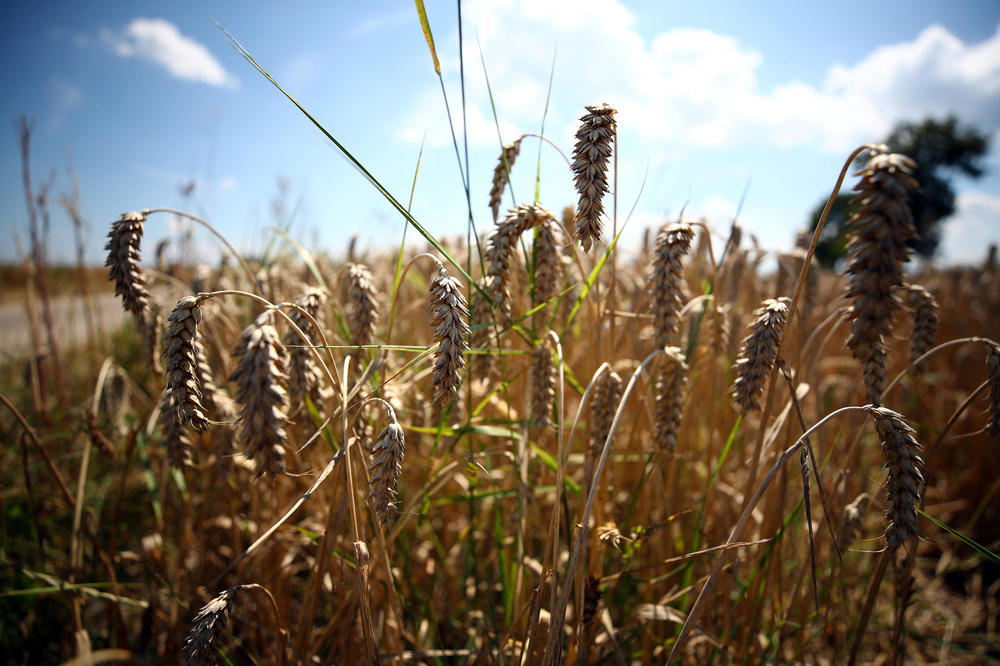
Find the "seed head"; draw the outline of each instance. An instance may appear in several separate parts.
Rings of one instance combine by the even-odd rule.
[[[601,238],[601,217],[603,213],[603,198],[609,189],[607,178],[613,143],[616,133],[615,109],[605,104],[598,106],[586,106],[588,113],[581,117],[580,125],[576,134],[577,141],[574,149],[572,169],[579,198],[577,207],[575,236],[585,251],[589,251],[593,243]]]

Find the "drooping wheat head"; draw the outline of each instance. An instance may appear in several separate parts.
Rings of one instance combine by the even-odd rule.
[[[1000,437],[1000,347],[994,345],[990,345],[987,360],[987,366],[988,378],[990,389],[990,418],[986,427],[987,434],[993,437]]]
[[[300,310],[294,309],[290,313],[290,318],[310,339],[304,341],[294,328],[289,327],[283,339],[283,343],[289,354],[288,376],[289,416],[294,419],[305,407],[307,397],[321,413],[333,390],[325,384],[313,352],[308,346],[320,343],[319,332],[314,330],[312,322]],[[294,302],[320,324],[321,309],[326,300],[326,296],[322,289],[309,287]]]
[[[680,425],[688,381],[689,369],[681,349],[677,347],[666,347],[660,368],[655,377],[655,441],[658,449],[672,454],[676,449],[678,429]]]
[[[888,551],[893,552],[910,538],[918,535],[916,523],[917,512],[924,487],[924,478],[922,474],[923,462],[918,454],[920,446],[913,436],[914,430],[904,422],[901,415],[884,407],[875,407],[870,410],[882,443],[881,447],[888,473],[886,487],[888,508],[886,514],[887,527],[885,533]]]
[[[537,227],[537,235],[535,243],[534,304],[541,304],[553,298],[558,294],[563,281],[564,271],[564,265],[558,224],[554,218],[548,219]],[[548,308],[544,308],[538,312],[544,316]]]
[[[860,174],[861,179],[856,188],[857,210],[846,223],[849,236],[847,274],[851,277],[845,297],[853,301],[846,315],[852,322],[847,344],[854,357],[862,362],[868,402],[876,405],[880,403],[885,371],[885,342],[890,333],[892,316],[900,304],[894,289],[902,285],[903,265],[910,253],[907,243],[917,236],[907,201],[918,185],[909,173],[917,166],[909,157],[897,154],[879,154],[872,157]]]
[[[939,323],[938,304],[933,295],[922,286],[909,283],[905,288],[906,305],[913,311],[913,323],[910,347],[910,362],[914,361],[934,346]]]
[[[149,294],[144,276],[139,264],[139,253],[144,224],[146,217],[141,213],[133,211],[124,213],[112,225],[105,248],[108,252],[106,265],[109,269],[109,278],[115,282],[115,294],[121,297],[124,309],[136,316],[140,322],[149,300]]]
[[[590,450],[595,457],[599,455],[609,435],[615,412],[622,396],[623,384],[621,376],[616,371],[608,371],[601,376],[594,388],[594,392],[591,401]]]
[[[218,421],[229,421],[235,414],[235,405],[231,397],[225,389],[215,384],[211,367],[200,335],[194,338],[193,345],[196,362],[196,371],[204,405],[211,411]]]
[[[269,310],[263,313],[242,332],[238,346],[233,353],[240,361],[229,379],[237,385],[236,400],[239,405],[238,418],[239,438],[245,448],[245,456],[255,464],[254,477],[283,474],[285,470],[284,454],[287,395],[285,391],[287,354],[272,323],[273,315]]]
[[[776,359],[777,352],[784,326],[787,320],[788,307],[790,299],[784,297],[777,299],[767,299],[754,313],[754,320],[750,325],[751,333],[744,338],[742,348],[739,356],[734,364],[733,371],[736,376],[731,392],[736,408],[744,415],[751,411],[760,410],[759,397],[763,393],[768,376]]]
[[[519,153],[523,136],[513,142],[503,146],[502,152],[494,171],[490,193],[490,199],[489,204],[491,208],[494,224],[497,220],[504,191],[509,181],[509,175],[515,160]]]
[[[678,325],[678,314],[682,306],[683,288],[682,259],[689,252],[694,235],[694,230],[689,224],[683,223],[666,224],[657,235],[649,287],[650,295],[650,306],[654,319],[654,342],[658,348],[667,346]]]
[[[382,430],[371,452],[373,463],[369,469],[371,474],[369,492],[366,501],[372,501],[376,521],[388,527],[398,514],[396,502],[398,495],[398,486],[406,449],[403,429],[396,420],[394,412],[389,408],[390,423]]]
[[[487,270],[486,285],[499,325],[504,326],[511,324],[512,302],[511,290],[512,270],[517,249],[517,241],[523,232],[540,225],[548,225],[550,221],[554,223],[554,216],[540,204],[523,204],[509,211],[507,216],[498,224],[495,232],[488,242],[486,254]]]
[[[539,428],[546,428],[550,423],[555,389],[557,370],[553,358],[548,336],[541,337],[533,350],[530,371],[531,402],[530,409],[530,417],[532,424]]]
[[[460,374],[465,365],[465,353],[469,350],[468,338],[470,329],[468,322],[469,312],[466,300],[461,289],[461,283],[441,266],[430,284],[428,308],[430,315],[434,341],[438,344],[435,354],[433,377],[433,400],[440,405],[459,398]]]
[[[191,465],[191,442],[187,431],[179,416],[180,411],[176,402],[176,394],[169,392],[164,392],[160,400],[158,421],[168,462],[174,468],[184,470]]]
[[[202,312],[196,297],[186,296],[180,299],[167,319],[168,327],[163,339],[162,347],[165,361],[166,391],[172,395],[169,405],[178,410],[181,423],[200,431],[207,429],[208,425],[202,405],[202,392],[197,370],[198,361],[195,347],[198,335],[198,324],[201,320]]]
[[[237,586],[224,591],[204,605],[194,619],[194,623],[184,642],[183,650],[186,662],[189,666],[216,663],[216,651],[214,646],[220,635],[225,630],[231,611],[231,606],[241,586]]]
[[[615,109],[606,104],[598,106],[586,106],[588,113],[581,117],[574,148],[572,169],[579,198],[577,207],[575,237],[585,251],[589,251],[593,243],[601,238],[601,217],[604,211],[603,198],[609,190],[608,181],[609,162],[612,155],[612,146],[616,133]]]
[[[377,293],[372,275],[367,267],[362,264],[349,264],[348,269],[349,288],[347,309],[349,330],[352,345],[368,345],[372,344],[375,332],[378,313],[377,298]],[[360,366],[360,359],[368,356],[359,349],[354,356]]]

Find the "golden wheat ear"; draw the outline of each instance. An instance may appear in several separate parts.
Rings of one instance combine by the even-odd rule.
[[[672,453],[676,447],[685,396],[687,391],[689,368],[679,347],[666,347],[661,367],[656,376],[655,383],[655,441],[660,450]]]
[[[882,442],[881,446],[888,474],[886,485],[888,508],[886,514],[887,527],[885,533],[888,551],[892,552],[911,538],[918,535],[916,523],[917,511],[924,486],[923,461],[918,454],[920,446],[913,436],[914,430],[904,422],[901,415],[884,407],[874,407],[871,412],[878,434]]]
[[[649,287],[651,308],[654,319],[654,334],[656,347],[663,347],[668,345],[677,329],[679,312],[682,306],[683,294],[682,260],[685,255],[689,253],[695,230],[688,224],[684,223],[666,224],[657,235]]]
[[[733,368],[736,379],[731,390],[734,403],[741,414],[760,410],[759,397],[764,392],[765,384],[775,361],[782,334],[787,319],[789,299],[783,297],[778,299],[767,299],[754,313],[755,320],[750,325],[751,333],[744,339],[742,349]]]
[[[202,392],[198,372],[197,346],[198,342],[198,325],[201,320],[202,313],[198,299],[192,296],[187,296],[180,299],[167,319],[168,327],[163,339],[163,355],[165,360],[166,390],[171,396],[171,400],[165,406],[178,410],[180,424],[189,425],[197,431],[207,430],[208,424],[202,405]]]
[[[504,191],[509,180],[509,174],[519,153],[522,137],[509,144],[504,145],[493,175],[489,204],[491,209],[494,223],[497,221]]]
[[[433,400],[440,405],[459,397],[459,389],[461,381],[460,372],[465,366],[465,353],[469,350],[468,338],[470,329],[468,324],[469,312],[466,300],[461,290],[461,283],[449,274],[442,265],[430,284],[428,307],[430,314],[434,340],[437,345],[435,353],[433,376]]]
[[[319,341],[319,331],[315,331],[310,317],[320,323],[321,309],[326,300],[326,293],[317,288],[309,288],[296,299],[295,303],[308,313],[309,317],[298,309],[293,309],[290,314],[291,321],[303,332],[312,336],[312,340],[304,340],[294,328],[290,327],[282,340],[289,354],[288,374],[289,416],[293,418],[304,410],[307,396],[320,412],[333,391],[324,383],[318,364],[309,346]]]
[[[123,308],[140,319],[147,307],[149,296],[144,275],[139,265],[139,253],[146,216],[141,213],[133,211],[124,213],[112,225],[105,248],[109,252],[105,264],[109,269],[109,278],[115,282],[115,293],[122,298]]]
[[[389,526],[399,513],[396,502],[398,495],[398,487],[406,450],[403,428],[397,422],[394,411],[386,404],[390,421],[380,434],[371,452],[373,463],[369,470],[371,474],[370,487],[367,500],[372,501],[376,522]]]

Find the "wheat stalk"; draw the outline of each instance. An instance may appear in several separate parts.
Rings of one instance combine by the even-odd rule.
[[[573,162],[571,168],[579,198],[577,207],[575,236],[585,251],[589,251],[593,243],[601,238],[601,217],[603,213],[603,198],[609,189],[607,178],[613,143],[616,133],[615,109],[604,104],[599,106],[586,106],[588,113],[580,118],[580,125],[576,134],[577,141],[573,153]]]
[[[139,253],[144,224],[146,217],[141,213],[133,211],[124,213],[112,225],[105,248],[108,252],[106,265],[109,269],[109,278],[115,282],[115,293],[122,298],[123,308],[134,315],[141,322],[149,300],[149,294],[144,276],[139,264]]]
[[[682,305],[683,288],[682,259],[689,252],[694,234],[693,228],[687,223],[676,223],[663,226],[657,237],[649,288],[651,309],[654,319],[654,340],[657,347],[666,347],[678,326],[678,314]]]
[[[167,320],[169,325],[163,340],[163,354],[165,359],[166,391],[172,395],[168,408],[174,408],[178,410],[181,423],[200,431],[207,429],[208,425],[201,402],[202,394],[197,369],[198,362],[195,347],[198,335],[198,327],[202,314],[198,298],[186,295],[179,300]]]
[[[522,137],[509,144],[504,145],[497,165],[494,170],[489,203],[492,213],[494,224],[497,220],[504,191],[509,180],[509,175],[515,160],[519,153]]]
[[[902,286],[902,266],[910,254],[908,244],[916,235],[907,199],[918,186],[910,174],[917,164],[909,158],[898,154],[879,154],[872,157],[860,174],[861,179],[856,187],[858,207],[846,224],[849,235],[847,273],[851,279],[845,296],[852,301],[846,316],[852,321],[847,344],[854,357],[862,362],[868,402],[880,405],[885,369],[885,341],[891,333],[891,319],[900,302],[893,289]]]
[[[428,308],[430,315],[434,341],[438,344],[435,354],[433,377],[433,400],[440,405],[458,399],[461,380],[460,372],[465,366],[464,354],[468,351],[469,324],[467,322],[469,315],[468,307],[461,290],[461,283],[449,274],[442,265],[430,284]]]
[[[238,419],[240,439],[245,447],[245,456],[254,462],[254,477],[283,474],[285,470],[284,453],[287,395],[285,390],[287,354],[272,323],[272,314],[269,309],[263,313],[242,332],[238,346],[233,354],[240,360],[229,380],[237,384],[236,399],[239,405]]]
[[[754,313],[755,320],[750,324],[751,333],[744,338],[740,354],[733,366],[733,371],[736,376],[731,392],[738,410],[743,414],[760,409],[758,399],[763,392],[767,378],[775,361],[783,329],[787,319],[789,299],[784,297],[777,299],[767,299]]]

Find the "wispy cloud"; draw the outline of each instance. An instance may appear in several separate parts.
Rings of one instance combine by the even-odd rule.
[[[81,107],[84,101],[84,94],[82,89],[77,85],[56,75],[49,81],[46,92],[49,109],[47,128],[50,133],[58,132],[63,126],[69,114]]]
[[[102,31],[101,38],[110,45],[116,54],[122,57],[134,57],[144,59],[163,67],[173,77],[184,80],[199,82],[221,87],[237,87],[239,81],[227,71],[205,46],[190,37],[183,35],[175,24],[163,18],[135,18],[119,34],[109,30]]]
[[[982,43],[966,43],[939,25],[930,25],[909,41],[882,46],[852,62],[832,65],[822,81],[806,82],[790,80],[774,86],[763,87],[757,75],[766,64],[761,52],[729,35],[703,29],[675,28],[644,38],[632,13],[616,0],[555,0],[541,4],[530,0],[488,0],[462,5],[468,26],[475,29],[485,57],[499,118],[511,127],[535,125],[543,104],[553,47],[558,44],[558,89],[549,111],[574,120],[558,130],[561,138],[570,138],[578,109],[587,103],[609,101],[620,110],[621,129],[630,126],[645,141],[662,141],[675,148],[731,147],[760,145],[809,146],[839,154],[864,141],[879,139],[898,121],[959,111],[963,119],[990,131],[1000,127],[1000,30]],[[429,128],[431,140],[447,131],[415,105],[398,134],[416,141]],[[470,100],[485,120],[492,117],[485,86],[469,85]],[[466,64],[479,62],[479,46],[467,39]],[[496,143],[495,131],[470,134],[470,142]],[[456,79],[457,59],[443,59],[447,82]],[[434,85],[427,86],[425,100],[440,94]],[[510,35],[518,35],[517,48],[511,48]]]

